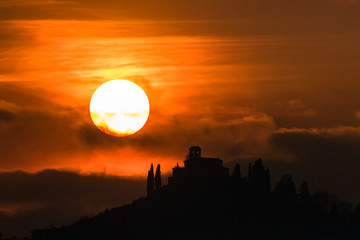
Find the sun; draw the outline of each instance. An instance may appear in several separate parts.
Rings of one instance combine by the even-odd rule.
[[[143,89],[131,81],[118,79],[120,80],[113,80],[106,82],[96,89],[96,90],[92,96],[90,103],[90,114],[93,122],[101,131],[107,134],[119,137],[127,136],[135,133],[141,129],[148,119],[150,106],[148,98]]]

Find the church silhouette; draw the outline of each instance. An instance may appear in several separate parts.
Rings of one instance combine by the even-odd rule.
[[[191,146],[189,152],[184,163],[184,167],[179,167],[178,163],[172,170],[172,175],[168,179],[168,184],[167,188],[171,188],[185,186],[192,186],[204,187],[209,184],[221,185],[225,188],[236,183],[241,183],[239,182],[247,183],[249,188],[252,188],[256,192],[266,195],[270,195],[270,174],[269,169],[264,167],[261,158],[255,161],[253,166],[250,162],[249,164],[248,173],[248,178],[241,179],[240,165],[236,164],[233,175],[231,177],[228,170],[230,169],[223,166],[223,161],[219,158],[210,158],[201,156],[201,148],[198,146]],[[157,165],[156,173],[154,178],[153,164],[152,163],[149,172],[148,170],[147,185],[147,194],[148,196],[159,190],[161,186],[161,179],[160,164]]]

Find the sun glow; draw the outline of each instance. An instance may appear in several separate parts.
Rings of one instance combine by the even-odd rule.
[[[139,86],[132,82],[125,80],[112,80],[101,85],[94,93],[90,102],[90,115],[95,125],[102,131],[107,134],[120,137],[127,136],[133,134],[141,129],[147,121],[149,114],[149,101],[144,91]]]

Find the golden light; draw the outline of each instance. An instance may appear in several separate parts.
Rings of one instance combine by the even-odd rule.
[[[112,80],[101,85],[94,93],[90,102],[90,113],[92,120],[97,127],[103,132],[110,135],[121,137],[127,136],[133,134],[141,129],[147,121],[149,114],[149,101],[144,91],[137,85],[131,81],[123,80]]]

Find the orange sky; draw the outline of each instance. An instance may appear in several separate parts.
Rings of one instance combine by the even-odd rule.
[[[354,0],[220,0],[146,1],[116,0],[0,0],[0,192],[4,193],[0,199],[0,230],[6,238],[14,234],[28,234],[31,229],[71,223],[86,215],[91,216],[107,208],[119,206],[144,195],[146,190],[144,178],[151,163],[162,165],[163,181],[177,162],[181,165],[191,145],[200,145],[204,156],[220,157],[231,171],[235,163],[240,163],[242,176],[246,176],[248,162],[262,156],[265,166],[269,167],[273,188],[282,174],[292,174],[297,185],[304,179],[309,183],[310,191],[325,190],[337,193],[339,198],[356,203],[360,202],[360,162],[360,70],[360,0]],[[104,134],[93,125],[89,112],[89,102],[94,91],[103,83],[115,79],[129,79],[143,88],[150,100],[150,113],[148,121],[140,131],[130,137],[118,138]]]
[[[248,2],[244,1],[181,1],[181,4],[170,1],[159,1],[155,3],[125,1],[45,0],[2,0],[0,4],[0,78],[0,130],[2,138],[0,170],[7,171],[18,169],[33,172],[48,168],[69,169],[85,173],[98,172],[129,176],[144,175],[151,162],[162,163],[164,173],[184,158],[190,145],[201,145],[207,156],[219,156],[229,165],[237,161],[247,164],[248,159],[260,157],[276,162],[302,162],[302,156],[297,153],[307,151],[305,156],[314,159],[320,157],[300,147],[304,136],[332,142],[339,138],[352,142],[359,138],[360,86],[358,67],[360,56],[359,2],[342,0],[296,1],[289,4],[286,0]],[[117,138],[105,135],[92,125],[88,109],[91,95],[99,85],[113,79],[129,79],[142,87],[150,98],[151,110],[149,120],[141,131],[127,138]]]

